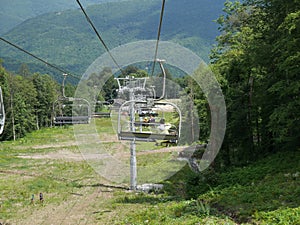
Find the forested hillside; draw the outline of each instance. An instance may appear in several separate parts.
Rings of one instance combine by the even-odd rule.
[[[259,156],[279,151],[299,151],[300,143],[300,82],[299,78],[300,70],[300,1],[265,0],[263,1],[248,1],[244,4],[227,2],[225,10],[227,16],[221,16],[218,21],[221,27],[223,34],[218,37],[218,46],[213,50],[214,56],[213,69],[224,79],[223,90],[227,103],[228,121],[225,141],[223,145],[222,158],[225,165],[234,162],[240,164],[255,160]]]
[[[265,0],[268,4],[250,1],[243,4],[227,2],[224,10],[226,14],[218,19],[222,33],[218,38],[218,44],[212,51],[212,68],[220,80],[226,100],[228,115],[227,135],[223,144],[222,159],[224,165],[235,163],[243,164],[253,160],[257,157],[271,152],[298,148],[300,140],[299,123],[300,113],[299,89],[300,85],[298,77],[299,71],[299,3],[291,1],[282,2],[278,0]],[[7,36],[37,54],[46,59],[62,66],[68,65],[68,69],[78,72],[82,70],[82,65],[86,64],[103,51],[94,34],[85,23],[80,12],[68,11],[58,15],[49,14],[39,17],[39,23],[33,19],[28,21]],[[136,29],[154,21],[144,16],[145,20],[139,20],[149,10],[145,8],[137,10],[138,4],[125,2],[116,4],[107,4],[90,8],[89,12],[95,21],[102,21],[102,28],[108,32],[103,35],[110,46],[117,45],[118,39],[106,38],[110,35],[122,33],[122,38],[118,41],[125,42],[143,37],[151,38],[151,33],[155,34],[155,26],[152,26],[152,32],[148,29]],[[168,31],[171,21],[176,21],[177,27],[183,31],[179,34],[188,34],[193,25],[184,22],[180,23],[182,16],[176,20],[170,20],[179,2],[174,1],[169,10],[174,7],[172,11],[166,11],[166,17],[163,32],[163,39],[173,38],[175,34]],[[207,113],[203,113],[204,96],[198,91],[193,94],[198,103],[200,121],[207,121]],[[6,55],[10,52],[19,60],[24,60],[23,54],[2,43],[1,52]],[[6,87],[16,88],[17,85],[8,84],[3,77],[4,84],[2,83],[8,107],[11,93],[16,93]],[[106,23],[106,18],[120,6],[119,4],[123,4],[123,10],[110,19],[110,23]],[[150,17],[157,17],[159,9],[154,1],[147,5],[154,10]],[[191,86],[192,82],[186,81],[179,82],[183,88],[189,86],[187,91],[198,88]],[[28,69],[18,68],[18,75],[31,74]],[[201,29],[193,30],[194,35],[200,35]],[[22,87],[22,82],[17,82],[21,90],[29,90]],[[36,118],[30,123],[24,123],[28,126],[35,123]],[[20,32],[20,28],[27,34],[36,34],[30,36]],[[63,41],[78,45],[65,45]],[[47,20],[53,21],[48,25],[44,26]],[[79,40],[87,40],[83,45]],[[188,18],[186,11],[181,11]],[[103,10],[101,14],[94,12]],[[206,136],[208,128],[205,124]],[[118,33],[114,28],[118,26]],[[51,35],[55,30],[55,36]],[[62,41],[57,37],[63,37]],[[89,48],[95,48],[91,52]],[[82,53],[85,57],[79,57]],[[34,119],[36,115],[29,117]],[[26,59],[32,61],[31,57]],[[131,33],[126,34],[130,29]],[[82,23],[77,23],[76,19]],[[73,29],[77,31],[72,33]]]
[[[68,10],[68,11],[46,14],[26,21],[3,36],[14,43],[48,61],[77,74],[82,74],[91,63],[104,52],[104,48],[93,31],[80,10]],[[157,0],[151,1],[132,0],[115,3],[108,3],[87,7],[87,12],[106,43],[110,49],[129,42],[140,40],[156,40],[161,6],[161,1]],[[218,34],[217,25],[213,20],[216,20],[220,14],[223,7],[224,0],[208,1],[210,0],[191,0],[187,1],[173,0],[166,3],[163,24],[161,34],[161,40],[172,41],[179,43],[195,52],[207,61],[210,47],[215,40],[216,35]],[[4,66],[11,71],[17,71],[21,63],[27,63],[35,71],[46,73],[47,68],[40,69],[41,66],[33,59],[25,55],[21,52],[4,43],[0,43],[1,52],[0,57],[4,59]]]
[[[4,34],[10,30],[15,26],[23,22],[27,19],[35,17],[39,15],[44,14],[50,12],[63,11],[69,9],[74,9],[78,7],[76,1],[64,0],[52,0],[51,2],[44,0],[15,0],[11,1],[1,1],[0,24],[0,35]],[[123,0],[87,0],[83,3],[87,5],[103,3],[106,2],[121,1]]]
[[[65,162],[79,153],[73,131],[70,127],[52,128],[52,104],[59,97],[61,86],[48,74],[29,70],[26,64],[18,68],[16,74],[10,72],[4,67],[0,66],[0,84],[2,88],[7,118],[4,132],[1,137],[0,159],[3,164],[1,189],[3,218],[9,220],[14,217],[19,221],[30,221],[38,216],[38,221],[53,220],[58,223],[65,224],[78,220],[74,213],[78,214],[80,219],[90,219],[91,223],[116,224],[265,224],[300,224],[299,216],[300,130],[300,2],[292,0],[246,0],[242,3],[226,1],[223,14],[217,20],[220,32],[215,47],[211,49],[211,61],[210,66],[220,83],[227,107],[227,123],[225,139],[217,157],[207,170],[200,172],[197,163],[204,154],[201,147],[189,158],[182,159],[194,164],[194,172],[187,166],[164,182],[164,193],[160,195],[129,193],[120,188],[99,183],[99,177],[91,176],[91,168],[85,163],[71,161]],[[48,14],[27,21],[4,37],[45,59],[80,74],[91,61],[104,51],[79,10],[75,11],[70,10],[62,13]],[[136,1],[129,3],[107,4],[87,9],[99,29],[104,31],[103,35],[109,46],[114,47],[130,41],[155,38],[160,8],[156,1]],[[173,0],[168,7],[162,32],[162,39],[178,41],[198,52],[195,47],[204,48],[202,42],[209,43],[213,35],[202,27],[196,27],[196,21],[201,11],[209,12],[214,1],[207,1],[206,9],[199,5],[197,0]],[[200,132],[200,138],[189,146],[205,146],[204,142],[211,144],[208,139],[211,126],[211,111],[219,107],[209,104],[201,89],[190,76],[175,78],[167,77],[182,88],[182,93],[193,99],[192,112],[198,113]],[[108,139],[108,148],[111,154],[130,151],[122,147],[116,147],[117,140],[110,119],[101,118],[97,123],[99,134]],[[170,152],[161,152],[145,151],[144,145],[140,144],[138,153],[142,153],[138,166],[154,163],[157,168],[161,169],[158,158],[170,157]],[[32,59],[2,43],[1,50],[4,60],[17,60],[21,62],[34,62]],[[31,192],[38,193],[42,188],[49,197],[44,204],[28,206]],[[62,161],[47,158],[53,152],[67,149],[69,154]],[[101,97],[111,96],[114,87],[112,78],[106,84]],[[66,96],[72,96],[76,87],[68,83],[66,87]],[[131,75],[147,73],[132,67],[125,70]],[[103,70],[99,77],[112,73],[108,70]],[[30,136],[30,132],[39,129],[34,135]],[[39,159],[27,158],[38,155]],[[190,130],[183,130],[187,136]],[[18,139],[15,143],[7,140]]]

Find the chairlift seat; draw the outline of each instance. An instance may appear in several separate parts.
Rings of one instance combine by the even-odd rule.
[[[139,117],[149,117],[150,116],[157,117],[159,114],[155,112],[147,112],[145,113],[141,113],[140,112]]]
[[[135,121],[134,124],[136,126],[144,126],[157,127],[161,124],[157,122],[151,122],[153,123],[149,122]]]
[[[163,140],[173,142],[177,142],[178,138],[178,135],[176,134],[161,134],[146,132],[129,132],[131,131],[125,132],[123,131],[118,134],[119,138],[119,140],[127,140],[131,141],[135,140],[136,141],[151,142],[155,142],[158,140]]]
[[[66,116],[57,116],[59,117],[55,117],[54,122],[55,125],[66,125],[70,124],[68,125],[75,124],[88,124],[90,121],[90,117],[88,116],[76,116],[72,117]]]
[[[111,114],[110,112],[96,112],[92,114],[92,117],[95,118],[108,118],[112,115]]]

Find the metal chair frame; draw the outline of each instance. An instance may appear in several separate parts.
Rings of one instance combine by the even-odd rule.
[[[4,130],[5,120],[5,111],[3,98],[2,89],[0,86],[0,134],[2,134]]]

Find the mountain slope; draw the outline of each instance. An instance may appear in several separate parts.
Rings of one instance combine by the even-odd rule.
[[[9,0],[11,1],[1,2],[0,23],[0,34],[3,34],[7,32],[17,25],[23,22],[27,19],[32,18],[45,13],[59,11],[63,11],[69,9],[73,9],[78,8],[76,1],[64,0],[51,0],[51,3],[49,5],[49,1],[45,0]],[[118,1],[123,1],[121,0],[86,0],[81,2],[85,5],[98,4],[100,3]]]
[[[99,56],[104,53],[104,49],[84,17],[81,11],[77,9],[54,13],[45,14],[28,20],[15,28],[11,32],[7,33],[4,37],[36,55],[50,62],[77,73],[83,73],[88,66]],[[148,1],[142,0],[127,1],[94,5],[87,8],[87,12],[110,49],[129,42],[140,40],[156,39],[161,5],[161,0]],[[220,15],[224,0],[217,0],[212,2],[208,0],[173,0],[166,3],[163,23],[161,35],[161,40],[173,41],[181,44],[189,48],[205,59],[207,60],[209,49],[217,33],[217,25],[212,21]],[[0,58],[4,58],[4,63],[9,62],[11,64],[4,64],[9,70],[15,70],[18,63],[12,63],[16,59],[20,62],[33,63],[37,62],[21,52],[4,43],[0,43],[1,52]]]

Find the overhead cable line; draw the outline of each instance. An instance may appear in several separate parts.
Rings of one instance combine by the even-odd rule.
[[[151,76],[153,76],[154,71],[157,58],[158,48],[160,37],[162,24],[164,11],[165,4],[165,0],[163,0],[162,3],[161,11],[160,15],[160,19],[158,31],[157,36],[156,47],[155,51],[154,60],[152,68]]]
[[[0,38],[1,40],[10,45],[27,54],[38,60],[47,65],[50,67],[51,67],[63,73],[64,74],[70,75],[71,76],[75,78],[80,80],[80,77],[78,76],[76,76],[56,66],[46,61],[35,55],[24,49],[1,37]]]
[[[96,34],[98,38],[101,42],[105,49],[108,53],[115,64],[122,73],[123,75],[124,73],[122,69],[119,64],[118,64],[116,60],[111,53],[108,47],[107,46],[99,33],[91,20],[87,14],[79,0],[76,0],[81,9],[84,14],[86,18],[86,19],[93,29]]]

